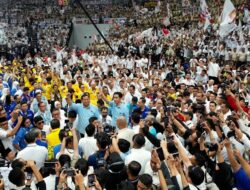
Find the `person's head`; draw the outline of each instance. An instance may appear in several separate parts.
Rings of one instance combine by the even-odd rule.
[[[142,97],[146,98],[147,96],[148,89],[146,88],[142,89],[142,92],[141,93]]]
[[[216,110],[217,104],[213,101],[212,100],[209,104],[209,108],[210,112],[216,112]]]
[[[8,177],[9,181],[18,187],[24,186],[25,184],[25,175],[24,171],[23,171],[19,168],[15,168],[11,170]]]
[[[141,164],[139,162],[135,161],[131,161],[128,165],[127,169],[127,173],[129,178],[137,178],[140,172],[141,168]]]
[[[72,123],[76,120],[77,114],[75,111],[72,110],[68,112],[68,119],[70,123]]]
[[[189,166],[188,169],[188,175],[189,179],[192,183],[193,185],[197,186],[201,184],[204,180],[204,175],[205,177],[203,170],[198,166]]]
[[[21,126],[27,128],[31,126],[31,122],[29,118],[25,117],[24,117],[22,121],[22,122]]]
[[[97,143],[97,147],[98,145],[99,150],[105,150],[106,148],[109,144],[110,139],[108,135],[107,134],[103,132],[98,132],[100,133],[97,133],[96,137]]]
[[[16,159],[11,162],[11,168],[13,169],[18,168],[22,170],[25,170],[26,166],[26,161],[21,158],[18,158]]]
[[[26,101],[22,101],[21,104],[21,109],[23,112],[27,112],[28,108],[28,105]]]
[[[131,116],[131,120],[133,124],[134,125],[138,125],[140,121],[140,117],[141,118],[139,113],[135,112],[133,112]]]
[[[124,139],[118,139],[118,146],[121,152],[126,153],[129,151],[130,147],[130,142]]]
[[[29,133],[25,134],[24,138],[27,144],[35,143],[36,139],[36,137],[34,133],[32,132],[27,132]]]
[[[95,132],[95,126],[94,125],[90,123],[91,124],[87,125],[86,129],[85,127],[85,131],[87,135],[87,136],[91,137],[94,136]]]
[[[0,117],[0,128],[2,128],[4,130],[8,130],[8,121],[6,117]]]
[[[42,130],[44,125],[44,121],[42,117],[40,116],[36,116],[34,119],[34,124],[38,129]]]
[[[153,181],[152,177],[148,174],[143,174],[139,176],[137,187],[137,190],[152,190]]]
[[[204,156],[203,155],[199,153],[195,153],[190,159],[190,160],[192,164],[192,165],[199,166],[201,167],[205,165],[205,161],[206,161]]]
[[[61,103],[58,101],[56,101],[54,105],[56,109],[60,110],[61,108]]]
[[[134,145],[133,143],[133,147],[138,149],[143,147],[144,146],[146,141],[145,142],[145,138],[140,132],[139,134],[135,134],[133,137],[133,140],[132,138]]]
[[[83,77],[79,76],[77,78],[77,82],[80,86],[82,83],[82,78]]]
[[[196,99],[197,103],[203,102],[203,93],[202,92],[198,92],[196,95]]]
[[[102,90],[103,90],[104,95],[110,94],[109,93],[107,86],[103,86]]]
[[[45,112],[46,110],[46,104],[43,102],[39,102],[38,105],[39,109],[41,112]]]
[[[79,158],[75,164],[75,169],[76,169],[80,170],[82,175],[85,176],[87,175],[88,171],[89,168],[88,163],[84,158],[80,158],[80,160]]]
[[[134,85],[130,85],[129,88],[129,92],[132,94],[136,93],[135,92],[135,86]]]
[[[116,104],[120,104],[122,99],[122,93],[120,92],[115,92],[113,96],[113,99]]]
[[[119,116],[116,122],[117,126],[119,129],[123,129],[127,127],[127,122],[125,117],[124,116],[120,116],[120,118]]]
[[[221,110],[223,114],[225,114],[229,111],[230,107],[228,103],[224,102],[221,104]]]
[[[60,121],[57,119],[52,119],[50,123],[50,125],[52,129],[53,131],[53,129],[57,129],[60,128]]]
[[[102,99],[98,99],[97,102],[97,106],[100,110],[105,104],[104,101]]]
[[[60,116],[60,110],[55,108],[55,109],[52,110],[52,118],[59,120],[61,119]]]
[[[83,94],[81,98],[81,102],[82,101],[84,107],[88,107],[90,104],[90,94],[87,92],[83,93]]]
[[[140,108],[144,108],[145,107],[146,99],[143,97],[141,97],[138,102],[138,107]]]
[[[40,129],[36,128],[32,128],[30,132],[31,132],[35,135],[36,139],[41,139],[42,135],[42,133]]]
[[[89,123],[95,125],[93,126],[98,127],[98,122],[99,124],[98,119],[97,117],[90,117],[89,119]]]
[[[23,93],[24,95],[28,95],[29,93],[29,88],[28,87],[24,87],[23,89]]]
[[[69,155],[67,154],[61,154],[58,160],[61,167],[70,167],[71,159]]]
[[[102,106],[101,111],[102,118],[106,118],[108,115],[108,108],[107,107],[103,107]]]
[[[38,102],[41,102],[42,100],[42,96],[41,92],[37,92],[35,95],[36,98]]]
[[[161,99],[157,99],[156,103],[155,107],[156,105],[157,110],[159,110],[163,105],[163,101]]]

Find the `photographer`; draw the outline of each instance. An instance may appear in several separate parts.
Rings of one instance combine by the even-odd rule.
[[[101,132],[96,134],[96,139],[98,150],[93,154],[88,157],[88,164],[89,166],[93,166],[94,169],[96,169],[104,166],[106,161],[105,162],[105,157],[107,150],[107,149],[110,144],[110,139],[109,137],[106,133],[102,132]]]
[[[233,189],[233,176],[230,167],[224,160],[224,158],[222,154],[222,150],[224,147],[224,143],[216,143],[212,144],[213,146],[206,147],[205,144],[205,139],[202,135],[199,139],[200,149],[202,154],[206,160],[205,167],[205,179],[206,183],[211,184],[212,181],[217,185],[219,189],[229,189],[227,190]],[[213,179],[208,180],[208,174],[210,174],[212,178]]]
[[[10,171],[9,176],[9,181],[15,185],[17,189],[22,189],[26,187],[28,188],[26,189],[31,189],[31,184],[33,180],[33,174],[35,178],[37,183],[36,184],[37,189],[40,190],[46,190],[46,185],[40,172],[38,168],[33,160],[27,160],[26,164],[26,168],[30,168],[28,173],[27,174],[20,168],[17,167]]]
[[[71,160],[71,164],[73,167],[76,161],[77,161],[79,157],[78,142],[76,131],[76,129],[75,128],[71,128],[70,130],[72,134],[72,136],[69,136],[69,131],[64,131],[64,138],[63,138],[61,147],[60,151],[56,156],[56,158],[59,158],[62,157],[60,156],[65,154],[69,156]]]
[[[83,155],[84,158],[88,159],[90,155],[97,151],[98,149],[97,145],[97,141],[94,136],[96,131],[96,129],[94,125],[93,124],[89,124],[85,129],[86,134],[85,137],[81,138],[79,141],[79,146]]]

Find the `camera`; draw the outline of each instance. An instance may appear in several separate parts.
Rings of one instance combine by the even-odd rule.
[[[70,163],[67,162],[67,164],[66,162],[62,168],[62,171],[66,174],[68,175],[66,176],[75,176],[75,170],[74,169],[70,167]]]
[[[115,131],[115,127],[114,127],[110,125],[105,125],[103,129],[106,134],[110,135],[114,133]]]
[[[209,143],[205,143],[205,147],[207,147],[210,152],[215,151],[219,150],[218,149],[218,145],[216,144],[211,143],[207,142]]]

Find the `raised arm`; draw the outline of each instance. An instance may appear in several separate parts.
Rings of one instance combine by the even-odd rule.
[[[10,131],[7,132],[7,137],[6,135],[7,138],[15,135],[19,129],[21,125],[23,118],[24,117],[20,116],[18,117],[18,121],[14,128]]]
[[[75,127],[74,129],[73,127],[71,130],[73,137],[73,144],[74,154],[75,158],[78,158],[79,157],[78,142],[76,131]]]

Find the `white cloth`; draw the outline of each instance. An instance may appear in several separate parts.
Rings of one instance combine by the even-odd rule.
[[[9,129],[10,131],[11,130],[10,126],[8,130],[7,129],[7,131],[1,128],[0,129],[0,140],[1,140],[3,144],[5,149],[10,148],[11,150],[15,150],[14,149],[12,142],[13,138],[11,137],[7,137],[7,134]]]
[[[147,162],[150,161],[151,157],[151,153],[143,148],[137,149],[133,148],[132,150],[131,148],[131,152],[125,159],[125,164],[127,165],[132,161],[136,161],[140,163],[141,165],[141,169],[140,174],[143,174],[145,170]]]
[[[118,133],[117,138],[120,139],[124,139],[128,141],[129,143],[130,141],[130,145],[132,148],[133,143],[132,139],[135,134],[133,130],[128,128],[125,128],[118,131]]]
[[[208,66],[208,76],[214,77],[218,77],[219,72],[220,68],[218,64],[216,63],[209,63]]]
[[[35,161],[37,166],[39,169],[44,166],[44,163],[45,161],[48,157],[48,151],[45,147],[37,145],[38,144],[33,143],[32,144],[28,144],[27,147],[20,151],[18,153],[16,158],[21,158],[25,160],[31,160]]]
[[[81,149],[85,158],[87,159],[90,155],[97,151],[98,149],[96,142],[96,139],[94,137],[90,137],[86,136],[85,137],[80,139],[79,142],[79,146]]]

